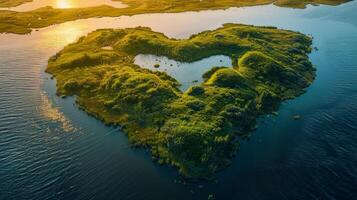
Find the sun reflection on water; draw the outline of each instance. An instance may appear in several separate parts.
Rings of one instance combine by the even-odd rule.
[[[71,0],[57,0],[56,7],[59,8],[69,8],[73,7],[72,2],[71,4]]]
[[[67,44],[75,42],[79,37],[84,35],[86,32],[86,25],[84,24],[69,23],[65,23],[59,25],[54,29],[49,28],[43,31],[41,31],[39,36],[41,37],[39,46],[40,44],[43,48],[43,46],[46,45],[49,47],[59,47],[67,45]]]

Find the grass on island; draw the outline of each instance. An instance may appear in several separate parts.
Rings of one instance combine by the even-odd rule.
[[[26,12],[0,11],[0,33],[10,33],[23,34],[30,33],[33,29],[46,27],[51,25],[79,19],[83,19],[95,17],[111,17],[127,15],[129,16],[138,14],[153,13],[169,13],[189,11],[194,11],[214,9],[225,9],[231,7],[238,7],[260,5],[273,3],[279,6],[298,8],[303,8],[308,4],[322,4],[335,5],[350,1],[348,0],[307,0],[303,1],[297,0],[249,0],[211,0],[207,1],[189,0],[184,1],[180,0],[123,0],[121,1],[129,6],[125,8],[115,8],[108,6],[102,6],[86,8],[56,9],[49,7],[40,8],[35,10]],[[12,2],[13,0],[3,1],[3,5],[6,3]]]
[[[182,40],[169,38],[162,34],[143,27],[123,29],[104,29],[95,31],[64,48],[50,59],[46,71],[56,77],[58,96],[76,95],[78,103],[82,109],[108,124],[120,125],[133,145],[151,149],[153,159],[162,164],[166,163],[177,167],[183,176],[194,178],[209,178],[217,171],[227,166],[239,147],[239,139],[246,136],[255,126],[257,116],[276,111],[283,100],[294,98],[304,92],[304,88],[310,85],[314,78],[315,71],[307,56],[311,49],[311,38],[299,33],[274,28],[232,24],[227,24],[216,30],[203,32]],[[183,62],[192,62],[215,55],[227,55],[233,60],[233,68],[214,67],[202,75],[205,81],[201,84],[190,87],[187,91],[181,92],[178,88],[180,83],[165,73],[152,71],[139,67],[132,62],[137,54],[151,54],[163,56]]]

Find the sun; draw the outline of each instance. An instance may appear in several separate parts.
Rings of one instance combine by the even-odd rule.
[[[72,7],[71,4],[70,0],[57,0],[57,2],[56,7],[59,8],[71,8]]]

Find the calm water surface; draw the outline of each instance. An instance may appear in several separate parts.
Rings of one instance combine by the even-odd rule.
[[[134,63],[140,66],[151,70],[164,72],[178,80],[181,85],[179,90],[183,91],[187,90],[190,86],[199,84],[203,82],[202,74],[207,71],[213,67],[216,66],[232,67],[232,60],[227,56],[220,55],[214,56],[190,63],[181,62],[170,59],[164,56],[148,55],[139,54],[135,57],[135,61]],[[156,64],[159,64],[159,67],[155,67]]]
[[[42,29],[29,35],[0,34],[0,200],[34,199],[38,200],[47,199],[128,199],[132,200],[141,199],[207,199],[207,194],[214,193],[218,199],[357,199],[357,193],[357,35],[357,2],[352,2],[341,6],[333,7],[325,6],[313,7],[303,10],[280,8],[271,5],[247,8],[170,14],[156,14],[128,17],[79,20]],[[218,174],[216,182],[202,183],[178,184],[173,181],[179,177],[174,169],[152,163],[148,151],[130,148],[125,136],[116,129],[108,127],[77,109],[72,98],[62,99],[55,96],[55,84],[44,71],[48,58],[69,43],[74,42],[78,37],[98,28],[148,26],[154,30],[163,32],[171,37],[184,38],[201,31],[216,28],[227,22],[245,23],[259,25],[272,25],[314,35],[314,44],[319,50],[312,53],[310,57],[317,69],[317,78],[306,94],[285,103],[281,108],[277,117],[268,116],[260,120],[259,127],[250,140],[243,144],[231,166]],[[301,114],[302,119],[294,122],[292,115]]]

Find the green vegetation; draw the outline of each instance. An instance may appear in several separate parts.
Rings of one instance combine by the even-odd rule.
[[[0,8],[13,7],[18,6],[24,3],[30,2],[33,0],[0,0]]]
[[[331,5],[335,6],[340,4],[343,3],[350,1],[350,0],[345,1],[337,0],[277,0],[274,4],[278,6],[296,8],[305,8],[307,4],[318,5],[322,4],[327,5]]]
[[[242,0],[211,0],[207,1],[189,0],[184,1],[180,0],[123,0],[121,1],[129,6],[125,8],[115,8],[108,6],[102,6],[87,8],[59,9],[54,9],[50,7],[46,7],[27,12],[0,11],[0,33],[10,33],[23,34],[30,33],[33,29],[46,27],[51,25],[79,19],[83,19],[95,17],[113,17],[127,15],[129,16],[138,14],[153,13],[169,13],[189,11],[195,11],[213,9],[225,9],[231,7],[238,7],[260,5],[273,3],[279,6],[282,6],[298,8],[303,8],[308,4],[324,4],[335,5],[349,1],[350,0],[307,0],[303,1],[299,0],[256,0],[252,1]],[[13,0],[2,1],[4,5],[7,2],[12,2]]]
[[[310,52],[311,38],[299,33],[274,28],[232,24],[225,24],[222,28],[212,31],[206,31],[182,40],[168,38],[163,34],[142,27],[125,29],[102,29],[91,33],[77,42],[69,45],[50,59],[46,71],[57,79],[57,91],[60,96],[76,95],[78,104],[87,112],[109,124],[120,125],[133,145],[145,147],[151,150],[153,159],[160,163],[166,163],[177,167],[183,176],[197,178],[207,178],[230,163],[230,159],[238,149],[240,137],[246,136],[256,124],[257,116],[274,112],[283,100],[295,97],[303,93],[303,89],[313,82],[315,72],[306,55]],[[214,67],[203,75],[204,80],[202,84],[190,87],[187,91],[181,92],[178,88],[180,84],[173,78],[162,72],[156,72],[141,68],[133,63],[134,57],[139,54],[152,54],[190,63],[214,55],[223,55],[230,56],[234,62],[234,68]],[[107,50],[102,47],[112,47],[112,50]]]
[[[215,199],[213,194],[209,194],[207,199],[210,200],[214,200]]]

